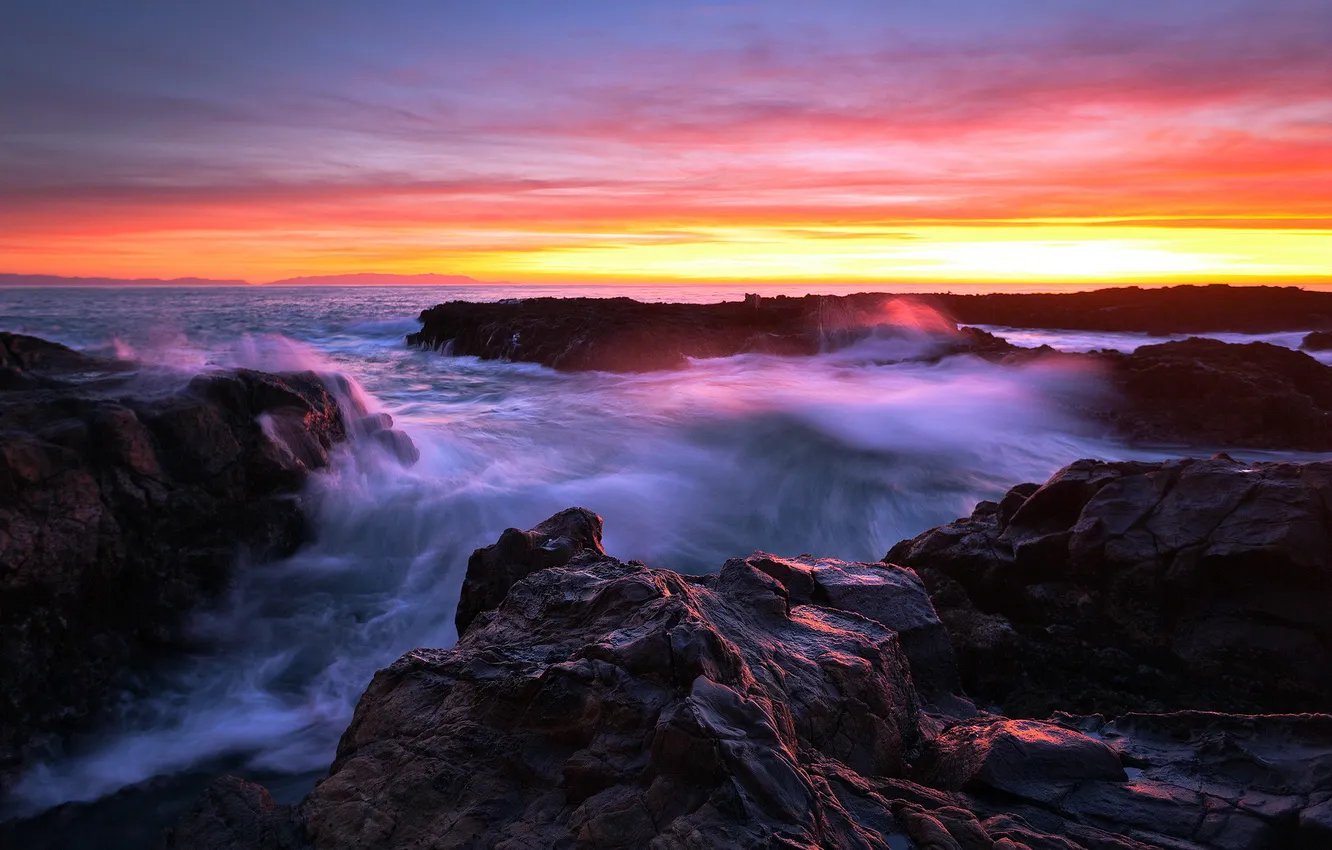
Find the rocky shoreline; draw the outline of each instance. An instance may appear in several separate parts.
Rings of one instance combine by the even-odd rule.
[[[575,507],[472,553],[455,616],[460,638],[454,649],[417,648],[373,677],[324,779],[299,803],[278,804],[260,784],[221,777],[161,840],[171,850],[304,850],[308,848],[881,848],[885,850],[1315,850],[1332,846],[1332,564],[1332,462],[1246,463],[1222,455],[1157,463],[1078,460],[1043,483],[1023,483],[965,517],[895,545],[878,564],[753,552],[701,577],[617,559],[603,549],[601,517]],[[11,772],[97,719],[115,682],[180,645],[182,616],[224,590],[239,551],[261,559],[292,551],[308,533],[298,493],[339,442],[370,438],[408,464],[417,452],[386,416],[366,414],[334,376],[225,370],[146,392],[134,364],[95,359],[34,338],[0,334],[0,556],[0,597],[5,658],[4,768]],[[1325,450],[1331,446],[1332,370],[1299,351],[1195,339],[1085,357],[1016,347],[986,333],[946,329],[938,357],[965,352],[1018,367],[1041,358],[1097,363],[1109,386],[1106,406],[1087,412],[1135,439]]]
[[[568,509],[527,532],[512,529],[470,559],[455,649],[417,649],[376,675],[358,706],[327,777],[298,805],[276,805],[261,787],[230,776],[218,781],[166,837],[167,848],[633,847],[938,848],[945,850],[1253,850],[1327,847],[1332,837],[1332,717],[1327,714],[1230,714],[1196,710],[1215,681],[1259,674],[1274,659],[1285,659],[1241,697],[1279,708],[1291,699],[1329,706],[1326,666],[1287,657],[1288,637],[1263,628],[1259,614],[1281,617],[1326,651],[1326,629],[1303,615],[1328,603],[1329,548],[1300,535],[1323,512],[1330,467],[1275,463],[1253,469],[1219,458],[1152,465],[1079,461],[1040,487],[1017,487],[1003,503],[982,505],[974,517],[902,543],[879,565],[755,554],[728,561],[712,576],[688,576],[610,557],[601,546],[601,519],[583,508]],[[1084,712],[1057,711],[1043,720],[1009,717],[970,701],[1026,688],[1022,672],[988,671],[987,648],[1043,624],[1054,643],[1013,652],[1016,665],[1038,667],[1063,650],[1076,663],[1121,650],[1101,629],[1106,621],[1143,632],[1155,623],[1125,621],[1112,592],[1067,593],[1069,610],[1028,606],[1019,620],[973,610],[943,583],[976,572],[1017,598],[1042,598],[1012,573],[1048,554],[1051,571],[1079,574],[1056,550],[1076,537],[1075,550],[1107,572],[1129,572],[1108,553],[1177,572],[1182,558],[1221,588],[1192,603],[1144,573],[1124,589],[1140,609],[1183,604],[1186,623],[1214,637],[1168,671],[1178,686],[1157,692],[1153,710],[1090,715],[1080,679],[1046,678],[1048,698]],[[1152,533],[1181,535],[1178,551],[1143,551],[1134,517],[1144,509]],[[1196,488],[1217,476],[1234,480],[1227,508],[1212,510],[1197,502]],[[1207,624],[1246,616],[1256,625],[1228,639]],[[1264,577],[1271,592],[1243,599],[1242,569]],[[997,569],[986,559],[1014,539],[1020,554]],[[1263,517],[1274,510],[1286,521],[1265,535]],[[1087,678],[1106,674],[1118,656],[1086,672]],[[1293,557],[1315,577],[1280,567]],[[1008,539],[993,537],[1001,514]],[[1274,681],[1295,689],[1266,694]]]
[[[277,375],[242,369],[150,381],[135,363],[90,357],[34,337],[0,332],[0,652],[0,788],[27,762],[56,753],[66,737],[95,723],[130,675],[181,647],[184,614],[216,598],[227,587],[239,556],[260,560],[287,555],[310,536],[299,495],[310,473],[326,466],[333,446],[352,437],[376,438],[411,460],[410,440],[378,416],[367,418],[338,378],[309,372]]]
[[[1313,304],[1332,313],[1332,293],[1285,292],[1275,305],[1261,310],[1251,293],[1225,287],[1178,287],[1171,289],[1081,293],[1052,296],[1003,295],[896,298],[879,294],[761,298],[715,304],[648,304],[627,299],[544,298],[488,303],[448,302],[422,312],[422,330],[407,337],[408,344],[487,359],[533,362],[560,370],[630,372],[685,368],[689,359],[753,353],[804,356],[869,337],[875,322],[888,322],[893,331],[913,336],[922,343],[919,359],[933,361],[964,354],[1011,366],[1044,361],[1087,370],[1101,377],[1106,392],[1090,393],[1076,401],[1076,414],[1103,423],[1109,434],[1136,444],[1321,452],[1332,450],[1332,368],[1305,353],[1266,343],[1231,344],[1201,337],[1143,346],[1132,352],[1104,351],[1075,354],[1016,346],[989,332],[956,324],[948,312],[961,299],[982,299],[982,304],[1050,303],[1049,321],[1063,322],[1068,310],[1088,299],[1127,299],[1131,310],[1115,301],[1105,308],[1109,328],[1140,330],[1153,325],[1145,318],[1161,299],[1183,310],[1182,329],[1216,331],[1252,327],[1306,330],[1323,321],[1322,314],[1302,313],[1287,304]],[[1226,290],[1219,309],[1213,305],[1213,289]],[[1091,320],[1057,327],[1101,327]],[[970,307],[960,312],[974,321],[981,313]]]

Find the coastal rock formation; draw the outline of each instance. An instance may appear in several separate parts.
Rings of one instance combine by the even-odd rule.
[[[13,333],[0,338],[0,485],[0,658],[0,779],[8,776],[26,759],[57,745],[61,736],[84,726],[107,702],[127,671],[177,642],[182,614],[223,590],[239,554],[261,559],[291,552],[308,534],[296,495],[310,471],[327,465],[331,446],[348,436],[350,411],[338,402],[336,378],[309,373],[272,375],[243,369],[175,380],[174,384],[133,383],[135,364],[87,357],[62,346]]]
[[[1109,366],[1109,378],[1120,394],[1115,404],[1100,414],[1112,421],[1120,434],[1133,442],[1186,444],[1198,446],[1307,451],[1332,451],[1332,368],[1302,352],[1266,343],[1231,344],[1209,339],[1191,339],[1141,347],[1131,353],[1103,352],[1097,357]]]
[[[1301,348],[1305,350],[1314,351],[1321,351],[1332,350],[1332,331],[1316,331],[1306,335],[1301,342]]]
[[[489,303],[449,302],[422,312],[422,331],[408,336],[408,342],[457,354],[537,363],[561,370],[635,371],[684,368],[688,358],[718,357],[753,352],[806,356],[879,334],[907,335],[920,343],[918,357],[929,361],[964,353],[1015,366],[1051,357],[1089,366],[1112,392],[1095,394],[1080,404],[1079,412],[1107,424],[1118,436],[1137,443],[1305,451],[1332,451],[1332,368],[1301,352],[1265,343],[1233,344],[1198,338],[1141,347],[1131,353],[1104,351],[1063,355],[1047,347],[1026,350],[977,328],[960,327],[928,305],[951,311],[955,302],[943,296],[902,298],[868,295],[780,297],[718,304],[649,304],[626,299],[532,299]],[[1131,298],[1196,300],[1198,292],[1251,307],[1250,295],[1230,293],[1228,288],[1181,287],[1176,290],[1135,290]],[[1229,306],[1218,313],[1200,311],[1202,329],[1228,328]],[[1053,296],[957,296],[961,298],[1007,298],[1076,299],[1101,293],[1078,293]],[[1118,317],[1120,300],[1109,299],[1103,314]],[[1293,290],[1296,302],[1308,294],[1332,299],[1332,294]],[[1311,313],[1300,328],[1321,320]],[[1124,330],[1144,330],[1126,319]],[[972,321],[985,317],[962,311]],[[1135,308],[1125,316],[1146,315]]]
[[[1141,332],[1157,335],[1199,334],[1224,332],[1267,333],[1286,331],[1332,330],[1332,292],[1306,290],[1293,286],[1232,286],[1219,284],[1148,288],[1117,286],[1082,292],[1020,294],[1005,293],[933,295],[928,300],[960,322],[1011,327],[1119,332]]]
[[[748,297],[745,301],[710,304],[664,304],[639,302],[629,298],[535,298],[488,303],[448,302],[421,312],[422,330],[407,336],[410,345],[446,350],[452,354],[537,363],[564,371],[590,370],[632,372],[684,368],[688,358],[722,357],[745,353],[810,356],[829,346],[865,337],[875,325],[886,326],[900,319],[884,308],[895,299],[876,294],[848,296]],[[1002,353],[1013,347],[981,330],[955,330],[945,322],[932,330],[940,331],[931,357],[966,351]]]
[[[1325,614],[1332,602],[1332,463],[1241,463],[1222,454],[1208,460],[1180,460],[1161,463],[1077,461],[1044,483],[1015,486],[1000,502],[982,502],[970,516],[895,545],[884,560],[916,569],[926,584],[958,651],[964,684],[973,697],[995,703],[1010,715],[1043,717],[1056,710],[1109,713],[1185,707],[1230,711],[1325,711],[1332,706],[1332,623]]]
[[[1108,724],[1102,717],[1059,715],[1046,722],[982,714],[960,699],[945,710],[927,708],[915,682],[947,679],[951,656],[904,651],[902,635],[917,634],[917,649],[929,646],[938,621],[909,568],[809,559],[787,560],[763,553],[728,561],[715,576],[686,576],[608,557],[601,551],[599,518],[572,508],[518,538],[478,551],[469,564],[469,580],[491,589],[515,581],[492,611],[475,610],[455,649],[416,649],[376,675],[360,702],[327,777],[301,804],[276,806],[261,787],[230,777],[219,780],[164,839],[169,849],[270,850],[354,848],[861,848],[865,850],[1261,850],[1325,846],[1332,768],[1332,717],[1325,715],[1254,717],[1203,713],[1131,714]]]

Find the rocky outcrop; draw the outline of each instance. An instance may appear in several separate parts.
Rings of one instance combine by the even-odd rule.
[[[1202,446],[1305,451],[1332,451],[1332,369],[1302,352],[1266,343],[1231,344],[1209,339],[1192,339],[1142,347],[1129,354],[1105,352],[1096,357],[1109,367],[1109,379],[1119,393],[1099,415],[1111,421],[1117,432],[1132,442]]]
[[[1262,333],[1332,329],[1332,292],[1304,290],[1293,286],[1231,286],[1219,285],[1191,285],[1157,288],[1118,286],[1083,292],[1020,294],[1007,293],[930,295],[930,301],[962,323],[1013,327],[1120,332],[1143,332],[1156,335],[1200,334],[1225,332]]]
[[[1321,715],[1255,717],[1201,713],[1131,714],[1108,724],[1102,717],[1061,715],[1047,722],[978,714],[963,700],[931,710],[915,684],[928,677],[946,681],[951,658],[928,651],[939,624],[912,570],[899,567],[756,554],[727,562],[715,576],[686,576],[608,557],[600,549],[600,521],[583,509],[570,509],[527,533],[505,531],[509,543],[480,549],[469,564],[469,581],[496,589],[511,577],[514,582],[494,609],[475,612],[454,650],[415,650],[376,675],[360,702],[326,779],[299,805],[276,806],[261,788],[230,777],[222,779],[166,837],[166,847],[241,850],[364,848],[829,848],[971,850],[1261,850],[1323,846],[1332,771],[1332,717]],[[586,532],[584,546],[555,545],[539,569],[533,552]],[[917,655],[903,649],[916,634]]]
[[[449,302],[422,312],[423,329],[407,339],[412,344],[444,349],[454,354],[533,362],[564,370],[635,371],[680,368],[691,358],[727,356],[746,352],[809,355],[879,333],[914,335],[925,361],[964,353],[1015,366],[1050,357],[1089,367],[1089,387],[1102,378],[1107,391],[1077,401],[1078,413],[1105,423],[1119,437],[1142,444],[1307,451],[1332,451],[1332,368],[1301,352],[1265,343],[1233,344],[1198,338],[1141,347],[1130,353],[1106,351],[1065,355],[1048,348],[1023,349],[976,328],[958,327],[927,304],[952,310],[954,301],[869,295],[781,297],[720,304],[646,304],[627,299],[532,299],[491,303]],[[1252,296],[1220,288],[1183,287],[1175,290],[1135,290],[1144,298],[1239,298],[1246,306]],[[1075,298],[1103,293],[1079,293],[1054,296],[957,296],[961,298]],[[1218,318],[1202,324],[1215,330],[1228,326]],[[1298,296],[1332,294],[1295,292]]]
[[[1305,350],[1312,351],[1321,351],[1332,350],[1332,331],[1316,331],[1306,335],[1303,339],[1300,347]]]
[[[895,320],[890,304],[908,301],[877,294],[849,296],[747,297],[746,301],[711,304],[648,304],[628,298],[513,299],[494,303],[448,302],[421,312],[422,331],[407,335],[408,344],[446,350],[451,354],[537,363],[564,371],[590,370],[632,372],[683,368],[689,358],[725,357],[744,353],[812,355],[828,347],[867,337],[875,326],[886,327]],[[982,331],[968,328],[957,331],[943,321],[930,357],[969,351],[999,354],[1012,349],[1007,343]]]
[[[964,684],[972,695],[997,704],[1010,714],[1044,717],[1056,709],[1113,714],[1135,710],[1186,708],[1267,712],[1325,710],[1332,705],[1332,623],[1324,614],[1332,600],[1332,463],[1242,463],[1220,454],[1212,459],[1157,463],[1077,461],[1044,483],[1016,486],[999,503],[982,502],[970,516],[894,546],[885,560],[915,568],[927,585],[959,655]]]
[[[306,522],[295,497],[310,471],[326,465],[333,445],[361,427],[337,399],[338,379],[309,373],[276,375],[244,370],[203,375],[167,386],[134,381],[134,364],[97,359],[35,338],[0,333],[0,368],[7,388],[0,392],[0,657],[0,779],[93,719],[132,669],[178,643],[181,615],[224,589],[239,554],[259,559],[289,553],[307,536]]]

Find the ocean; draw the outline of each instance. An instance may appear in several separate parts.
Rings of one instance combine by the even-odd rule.
[[[234,590],[217,608],[197,613],[190,626],[196,651],[146,680],[127,682],[116,716],[58,760],[35,767],[17,786],[6,817],[28,817],[61,804],[104,799],[103,816],[139,811],[124,796],[151,791],[154,800],[188,798],[206,777],[226,771],[259,778],[290,799],[302,795],[327,767],[357,699],[375,671],[414,647],[454,644],[453,615],[468,555],[510,526],[528,528],[564,507],[581,504],[605,517],[605,549],[614,556],[687,572],[706,572],[754,550],[875,561],[896,542],[953,519],[1020,482],[1041,481],[1075,458],[1165,458],[1180,450],[1128,448],[1070,412],[1081,395],[1106,391],[1097,373],[1046,364],[1008,368],[965,356],[934,363],[899,362],[929,344],[910,327],[888,328],[861,343],[805,359],[754,355],[694,362],[683,371],[637,375],[561,374],[530,364],[483,361],[406,347],[420,310],[445,300],[629,293],[643,300],[711,301],[743,297],[741,287],[665,286],[630,289],[486,285],[477,287],[0,289],[0,327],[52,339],[87,351],[139,358],[163,375],[187,376],[209,368],[316,369],[345,373],[362,389],[372,408],[388,412],[421,448],[421,461],[410,469],[344,447],[311,489],[318,539],[289,560],[239,566]],[[1079,350],[1161,341],[1144,335],[991,329],[1015,343]],[[1221,337],[1233,341],[1259,338],[1294,347],[1301,334]]]

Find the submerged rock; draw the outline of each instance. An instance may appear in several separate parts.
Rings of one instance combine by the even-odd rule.
[[[1050,722],[978,715],[962,700],[931,710],[915,685],[922,674],[948,682],[948,657],[931,648],[939,622],[911,569],[759,554],[728,561],[715,576],[687,576],[609,557],[600,549],[600,518],[575,507],[525,533],[512,530],[470,560],[471,616],[455,649],[417,649],[378,673],[361,699],[327,776],[301,804],[274,806],[261,789],[232,778],[221,779],[168,836],[167,847],[266,850],[356,848],[823,848],[983,850],[1266,850],[1321,845],[1332,765],[1332,716],[1247,717],[1200,712],[1103,718],[1060,715]],[[1049,491],[1081,498],[1105,476],[1083,469]],[[1064,508],[1027,491],[1027,520],[1053,523]],[[903,650],[905,634],[919,637],[917,657]]]
[[[896,545],[884,560],[914,568],[925,581],[958,650],[964,683],[974,696],[995,701],[1009,713],[1041,717],[1056,709],[1108,713],[1156,708],[1201,708],[1249,711],[1305,711],[1332,708],[1332,622],[1323,614],[1332,603],[1332,528],[1325,519],[1332,504],[1332,462],[1245,464],[1221,454],[1211,459],[1159,463],[1079,461],[1063,469],[1043,485],[1014,488],[1001,504],[982,503],[971,516]]]
[[[126,674],[180,643],[182,614],[225,589],[239,554],[261,559],[289,554],[308,534],[297,494],[310,472],[327,465],[332,446],[347,437],[349,413],[335,397],[336,378],[308,373],[278,375],[242,370],[134,383],[135,364],[87,357],[62,346],[22,335],[0,334],[0,365],[12,379],[0,394],[0,657],[0,786],[29,758],[55,749],[64,735],[85,727],[124,684]]]

